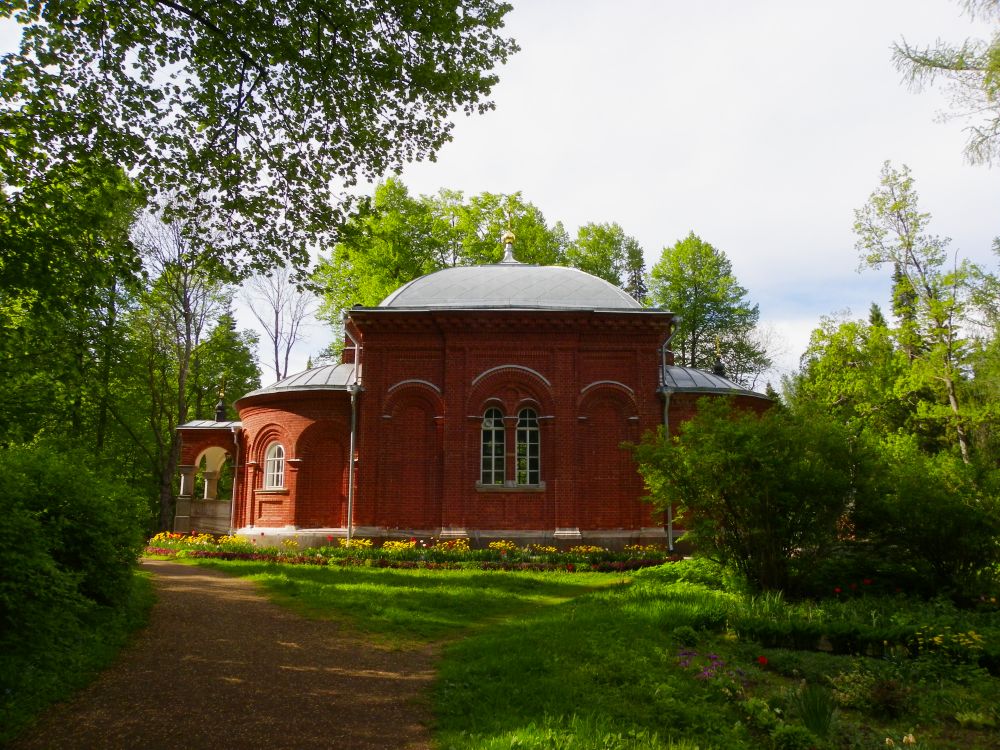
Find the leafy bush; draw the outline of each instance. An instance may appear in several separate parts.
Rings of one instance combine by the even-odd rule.
[[[634,450],[652,500],[660,509],[675,503],[688,530],[685,538],[693,542],[700,552],[738,570],[753,587],[764,590],[785,589],[799,570],[808,569],[823,557],[837,537],[838,523],[849,507],[854,494],[852,445],[845,430],[827,418],[799,416],[778,408],[762,414],[732,410],[724,400],[701,399],[697,416],[682,425],[678,436],[648,435]]]
[[[23,586],[42,570],[57,570],[63,580],[75,580],[78,594],[99,604],[115,604],[129,592],[132,569],[142,546],[144,513],[142,504],[120,485],[88,468],[90,461],[85,454],[58,452],[45,446],[10,447],[0,452],[0,485],[5,489],[0,495],[0,527],[10,525],[3,534],[10,535],[17,523],[33,526],[32,540],[35,549],[22,551],[22,561],[5,567],[5,585]],[[52,562],[42,563],[45,556]]]
[[[922,580],[924,593],[962,589],[981,572],[992,568],[1000,559],[1000,502],[979,488],[976,470],[950,454],[927,455],[922,453],[912,437],[896,436],[880,442],[881,468],[868,490],[860,496],[855,516],[858,537],[870,542],[883,559],[912,570],[914,582]]]
[[[133,599],[133,571],[143,537],[142,503],[127,494],[122,487],[89,469],[87,455],[60,451],[44,445],[0,449],[0,615],[0,743],[49,701],[61,698],[93,668],[109,660],[126,635],[139,611],[148,608],[148,603],[137,605]]]
[[[771,738],[775,750],[813,750],[818,744],[816,737],[807,729],[803,726],[794,724],[781,724],[772,731]]]

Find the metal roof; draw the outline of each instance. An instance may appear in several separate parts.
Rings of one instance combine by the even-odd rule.
[[[240,427],[242,423],[239,421],[225,421],[203,420],[193,420],[179,426],[177,429],[229,429],[233,427]]]
[[[317,390],[348,390],[350,386],[356,382],[354,363],[337,363],[314,368],[290,376],[272,385],[256,390],[245,395],[241,399],[272,393]]]
[[[679,392],[711,393],[715,394],[724,393],[757,397],[767,399],[764,395],[745,388],[722,376],[706,371],[693,368],[677,366],[667,366],[663,372],[664,381],[660,391]]]
[[[609,282],[575,268],[556,266],[541,266],[516,263],[498,264],[447,268],[415,279],[397,290],[382,301],[379,306],[385,308],[435,309],[446,308],[465,309],[478,308],[579,309],[595,310],[614,309],[643,309],[635,299]]]

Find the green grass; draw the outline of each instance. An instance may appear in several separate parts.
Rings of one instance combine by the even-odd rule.
[[[70,696],[93,680],[100,671],[111,664],[136,631],[146,625],[155,597],[151,575],[137,571],[133,577],[131,596],[121,608],[95,607],[77,621],[54,613],[61,621],[58,640],[39,643],[26,634],[18,648],[12,648],[0,655],[3,691],[0,695],[0,747],[12,740],[51,705]]]
[[[405,648],[466,634],[472,630],[535,610],[540,607],[558,604],[590,591],[618,583],[622,579],[606,574],[575,573],[512,573],[472,570],[400,570],[357,567],[328,567],[294,566],[257,562],[197,560],[196,564],[254,580],[278,601],[308,617],[334,619],[357,631],[393,647]]]
[[[382,641],[407,646],[446,640],[433,693],[435,743],[439,750],[559,749],[630,750],[695,750],[814,746],[823,750],[859,750],[884,746],[888,736],[901,748],[903,737],[913,731],[919,749],[1000,748],[1000,681],[970,662],[955,661],[947,654],[877,658],[765,647],[738,635],[731,624],[761,617],[783,622],[814,619],[834,626],[858,621],[891,628],[903,623],[949,624],[956,630],[992,631],[1000,625],[1000,613],[962,611],[942,602],[874,598],[855,602],[788,603],[780,597],[750,597],[709,566],[692,561],[643,571],[625,585],[617,575],[319,568],[200,561],[204,564],[257,579],[280,601],[313,617],[332,617]]]

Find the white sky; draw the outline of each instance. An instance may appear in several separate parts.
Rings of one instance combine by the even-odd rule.
[[[523,47],[499,72],[494,112],[470,118],[457,116],[453,142],[445,146],[436,162],[412,165],[401,176],[413,194],[431,194],[443,187],[473,193],[521,191],[553,223],[560,219],[572,236],[586,222],[617,222],[640,242],[651,266],[663,250],[692,231],[728,255],[738,278],[760,306],[762,324],[772,325],[784,340],[781,369],[793,370],[819,317],[849,308],[858,316],[866,315],[869,303],[886,299],[888,284],[885,274],[858,273],[852,216],[876,187],[883,160],[911,166],[923,210],[933,214],[932,232],[952,238],[952,249],[995,270],[999,265],[989,246],[1000,233],[1000,168],[972,167],[963,160],[964,122],[939,122],[949,103],[940,89],[910,92],[891,62],[890,45],[901,37],[918,44],[988,37],[994,30],[963,16],[959,4],[945,0],[842,0],[836,3],[801,0],[720,0],[710,3],[670,0],[516,0],[506,28]],[[295,356],[296,369],[330,337],[317,325]]]

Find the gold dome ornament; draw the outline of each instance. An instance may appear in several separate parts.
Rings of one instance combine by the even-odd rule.
[[[502,235],[502,241],[504,245],[504,257],[501,263],[506,264],[519,263],[513,256],[513,244],[515,240],[515,234],[509,229]]]

